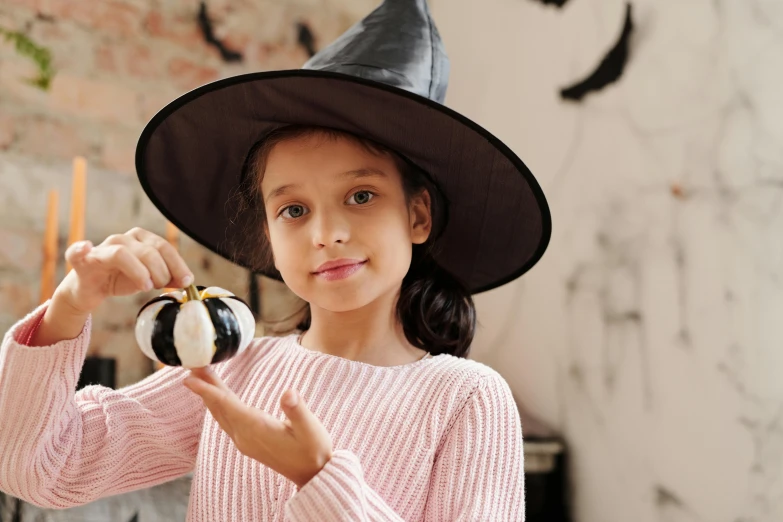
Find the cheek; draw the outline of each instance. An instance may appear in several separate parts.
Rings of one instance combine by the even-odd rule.
[[[404,276],[410,264],[412,245],[409,226],[405,216],[394,215],[382,220],[375,220],[370,224],[368,223],[363,233],[364,242],[376,256],[376,265],[380,270],[391,274]]]
[[[301,259],[301,255],[297,255],[296,241],[292,234],[279,230],[278,226],[273,225],[269,227],[268,235],[276,267],[284,276],[291,271],[292,265],[296,260]]]
[[[285,284],[292,293],[309,302],[313,300],[312,285],[310,278],[308,260],[310,255],[306,245],[302,246],[302,238],[292,231],[283,231],[277,230],[277,234],[271,232],[270,237],[276,267],[280,273]]]

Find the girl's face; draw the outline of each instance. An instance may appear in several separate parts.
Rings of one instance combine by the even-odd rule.
[[[267,229],[276,267],[291,290],[312,305],[334,312],[341,312],[358,309],[385,295],[396,294],[410,266],[412,245],[425,242],[431,231],[430,200],[426,191],[406,201],[401,175],[391,157],[373,154],[351,140],[315,135],[280,142],[269,153],[261,187],[265,205]]]

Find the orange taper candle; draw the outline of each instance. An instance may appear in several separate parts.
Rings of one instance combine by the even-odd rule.
[[[58,191],[53,189],[49,191],[47,205],[47,211],[45,229],[43,244],[43,259],[39,303],[43,303],[52,296],[55,286],[55,275],[58,253]]]
[[[82,157],[75,157],[73,161],[73,170],[71,200],[70,217],[70,224],[68,242],[68,247],[76,242],[84,239],[85,221],[86,178],[86,160]],[[66,268],[66,274],[71,268],[69,264]]]

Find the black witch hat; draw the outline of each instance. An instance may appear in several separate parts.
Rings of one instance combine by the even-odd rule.
[[[136,170],[146,194],[167,219],[203,246],[245,267],[279,279],[279,273],[272,267],[254,267],[250,257],[235,256],[244,236],[242,221],[235,218],[231,196],[239,185],[248,151],[269,132],[286,125],[307,125],[334,128],[376,141],[395,151],[426,172],[437,185],[448,203],[448,220],[434,247],[436,261],[475,293],[497,287],[525,273],[541,258],[551,235],[550,212],[541,188],[525,164],[504,144],[480,126],[443,105],[448,80],[449,62],[425,0],[385,0],[383,4],[299,69],[247,74],[216,81],[198,88],[173,101],[152,118],[141,135],[136,152]]]

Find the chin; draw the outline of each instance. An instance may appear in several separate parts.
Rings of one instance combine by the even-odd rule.
[[[313,288],[308,294],[308,298],[304,299],[312,304],[326,310],[333,312],[345,312],[355,310],[363,307],[369,304],[379,297],[381,292],[377,291],[368,285],[339,284],[329,287]]]

